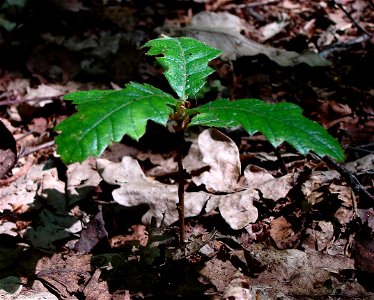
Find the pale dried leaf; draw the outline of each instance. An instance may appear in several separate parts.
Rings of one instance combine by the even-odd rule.
[[[269,181],[274,180],[274,178],[266,169],[259,167],[255,165],[250,164],[245,168],[244,172],[244,176],[246,180],[246,184],[248,188],[256,188],[262,184],[263,184]]]
[[[273,37],[282,31],[289,23],[289,21],[290,17],[285,13],[281,13],[280,18],[280,19],[274,22],[270,23],[267,24],[259,29],[261,36],[261,42],[263,42]]]
[[[257,186],[256,185],[256,189],[260,190],[262,194],[263,198],[270,199],[276,201],[282,198],[285,198],[291,189],[294,185],[297,177],[298,177],[298,173],[292,173],[285,175],[263,183]]]
[[[240,271],[237,271],[234,276],[230,283],[223,294],[223,300],[229,300],[233,299],[238,300],[250,300],[255,299],[252,295],[253,293],[250,288],[248,280]]]
[[[70,205],[79,201],[86,198],[90,193],[92,193],[102,180],[102,179],[95,169],[97,164],[92,160],[88,159],[81,163],[76,163],[68,165],[67,174],[67,188],[69,201],[69,205]]]
[[[234,60],[242,56],[254,56],[259,54],[263,54],[267,56],[272,60],[282,66],[292,66],[301,63],[305,63],[311,66],[326,66],[331,64],[317,54],[311,52],[307,52],[303,54],[263,45],[260,44],[243,36],[240,32],[243,27],[241,19],[236,16],[226,12],[217,13],[204,11],[193,16],[189,25],[183,28],[173,27],[164,27],[163,30],[170,34],[175,34],[180,35],[181,33],[200,40],[214,47],[225,51],[220,57],[225,60]]]
[[[177,204],[178,200],[177,185],[168,185],[146,178],[142,172],[138,163],[135,159],[128,157],[124,157],[122,163],[114,163],[100,158],[97,163],[103,179],[107,182],[113,184],[120,185],[120,187],[112,192],[113,198],[117,203],[127,207],[132,207],[144,204],[149,205],[149,209],[143,216],[141,221],[145,224],[150,224],[153,217],[156,219],[158,226],[163,222],[167,226],[178,220]],[[218,207],[225,221],[234,229],[240,229],[252,222],[256,222],[258,215],[258,211],[253,205],[253,199],[259,199],[258,193],[253,190],[247,190],[240,192],[227,195],[214,195],[204,192],[185,192],[185,217],[191,217],[196,216],[201,213],[205,205],[207,212]]]
[[[199,135],[198,142],[199,148],[203,158],[203,162],[210,166],[210,170],[202,173],[199,177],[192,178],[196,185],[204,184],[206,188],[209,192],[230,192],[235,191],[238,187],[238,182],[240,175],[241,166],[240,162],[239,151],[235,143],[227,136],[215,129],[206,129]]]
[[[38,184],[42,177],[44,165],[33,165],[25,176],[14,182],[8,186],[1,187],[0,192],[0,213],[6,209],[11,211],[16,208],[17,208],[18,213],[22,213],[28,210],[31,203],[33,203],[38,189]]]
[[[257,208],[253,204],[253,200],[258,198],[258,192],[254,190],[246,190],[244,191],[235,193],[227,195],[223,195],[218,198],[220,198],[218,206],[221,214],[225,221],[229,224],[232,229],[237,230],[242,229],[250,223],[255,223],[258,217],[258,212]]]
[[[137,206],[141,204],[149,204],[149,209],[141,220],[146,224],[150,224],[152,217],[156,218],[158,225],[163,221],[167,226],[178,220],[178,215],[176,207],[178,200],[177,185],[168,185],[147,179],[141,169],[139,164],[135,159],[128,157],[124,157],[121,163],[115,163],[102,159],[98,159],[98,168],[102,170],[101,174],[103,179],[108,183],[120,185],[120,188],[113,191],[113,199],[120,204],[129,207]],[[200,213],[205,203],[209,197],[209,194],[200,192],[201,193],[186,193],[185,198],[185,213],[186,217],[195,216]]]

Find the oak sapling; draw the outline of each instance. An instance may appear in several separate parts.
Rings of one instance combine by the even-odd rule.
[[[142,47],[150,49],[146,54],[154,56],[164,69],[164,74],[175,93],[176,97],[147,84],[131,82],[121,90],[93,90],[70,93],[63,98],[77,104],[77,112],[56,126],[56,130],[61,132],[57,138],[58,152],[65,163],[81,162],[91,156],[99,156],[112,142],[119,142],[125,134],[136,140],[144,135],[148,120],[164,125],[171,119],[175,121],[174,129],[179,138],[178,171],[179,175],[178,202],[177,206],[179,214],[180,230],[180,243],[185,242],[184,207],[184,172],[182,160],[184,133],[187,127],[200,125],[225,128],[240,126],[251,135],[260,131],[275,148],[285,141],[302,154],[312,151],[321,156],[329,156],[339,161],[344,160],[344,153],[340,145],[323,127],[303,116],[301,108],[291,103],[268,104],[258,99],[240,99],[232,101],[227,99],[219,99],[190,109],[188,99],[193,99],[203,86],[207,77],[214,71],[207,64],[220,55],[221,51],[192,38],[182,37],[175,38],[164,36],[150,41]]]

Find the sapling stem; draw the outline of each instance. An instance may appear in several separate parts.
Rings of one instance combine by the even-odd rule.
[[[184,217],[185,213],[184,194],[184,187],[185,171],[183,165],[183,150],[185,142],[184,135],[184,130],[178,132],[178,151],[177,155],[178,173],[178,202],[177,207],[179,219],[179,237],[180,245],[184,245],[186,240],[185,225],[185,221]]]

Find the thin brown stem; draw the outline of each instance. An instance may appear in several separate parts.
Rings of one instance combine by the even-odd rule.
[[[182,130],[183,131],[177,133],[178,135],[178,152],[177,156],[178,172],[178,202],[177,207],[179,219],[179,231],[180,229],[179,235],[180,245],[184,245],[184,244],[186,240],[185,225],[185,221],[184,217],[185,213],[184,194],[184,187],[185,171],[183,165],[183,150],[185,142],[184,135],[184,131]]]

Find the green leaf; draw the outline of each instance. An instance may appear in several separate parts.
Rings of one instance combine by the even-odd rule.
[[[150,85],[133,83],[127,85],[123,90],[103,91],[91,90],[93,91],[76,92],[65,96],[65,99],[69,99],[78,104],[77,109],[78,112],[66,119],[56,126],[56,130],[62,131],[60,135],[55,139],[58,146],[58,152],[65,163],[79,162],[84,160],[90,156],[98,156],[104,151],[107,146],[113,142],[119,142],[125,134],[137,140],[145,133],[147,122],[149,120],[165,125],[168,119],[169,115],[174,110],[170,106],[175,106],[177,101],[170,95]]]
[[[211,47],[195,39],[184,37],[179,38],[163,37],[161,38],[152,40],[146,43],[143,47],[150,47],[150,48],[146,55],[163,55],[162,57],[158,57],[157,60],[165,69],[165,75],[170,85],[177,94],[181,100],[185,100],[198,92],[205,83],[205,78],[214,71],[207,65],[209,61],[219,56],[223,51]]]
[[[310,120],[303,116],[301,108],[296,105],[289,103],[268,104],[256,99],[245,99],[237,100],[232,102],[224,99],[220,99],[201,106],[190,111],[199,112],[192,120],[190,125],[200,125],[220,127],[230,127],[241,126],[251,135],[257,132],[261,132],[268,140],[275,147],[286,141],[302,154],[307,154],[310,150],[321,156],[328,155],[339,161],[344,160],[344,153],[339,143],[320,125]]]

